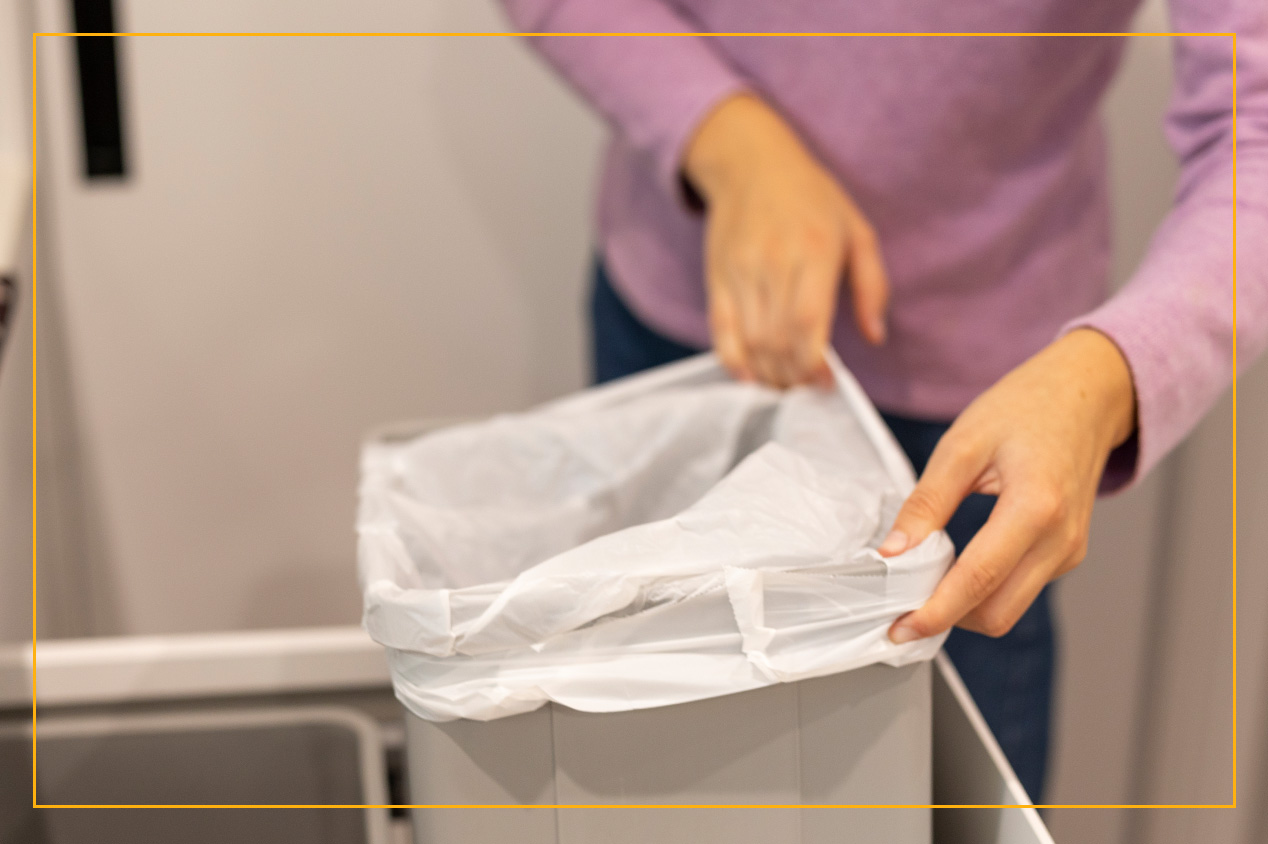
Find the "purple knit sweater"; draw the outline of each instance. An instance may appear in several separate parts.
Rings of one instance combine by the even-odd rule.
[[[839,313],[832,342],[879,407],[921,418],[951,418],[1006,372],[1072,326],[1094,326],[1116,342],[1130,364],[1138,399],[1139,436],[1112,459],[1105,486],[1113,488],[1145,473],[1187,433],[1268,339],[1268,0],[1170,0],[1174,31],[1238,33],[1235,77],[1233,38],[1225,36],[1175,38],[1176,79],[1165,131],[1183,166],[1174,206],[1126,288],[1106,302],[1110,246],[1105,146],[1097,109],[1127,40],[1109,37],[724,37],[534,38],[533,43],[611,122],[615,130],[604,168],[599,206],[599,243],[615,283],[633,310],[664,335],[701,348],[709,347],[702,265],[703,219],[684,205],[677,185],[684,144],[711,107],[735,91],[753,90],[781,111],[854,199],[878,232],[892,287],[888,343],[876,349],[860,340],[849,313]],[[517,27],[532,32],[1119,32],[1127,30],[1138,0],[765,0],[504,0]],[[1234,237],[1237,247],[1236,324],[1234,320]],[[1234,85],[1238,92],[1238,127],[1234,132]]]

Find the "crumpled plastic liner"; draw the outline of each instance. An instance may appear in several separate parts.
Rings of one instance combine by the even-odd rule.
[[[363,449],[358,532],[365,629],[387,649],[397,697],[425,720],[493,719],[535,709],[548,701],[595,712],[664,706],[881,663],[897,665],[933,658],[944,636],[895,646],[885,635],[893,620],[926,601],[953,558],[951,542],[941,531],[900,556],[886,559],[874,551],[914,482],[910,466],[853,378],[832,358],[837,391],[802,388],[783,393],[732,381],[712,356],[704,355],[530,411],[408,438],[371,440]]]

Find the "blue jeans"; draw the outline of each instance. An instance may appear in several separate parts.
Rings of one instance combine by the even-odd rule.
[[[1033,802],[1042,802],[1050,729],[1051,703],[1055,663],[1055,636],[1047,587],[1010,632],[996,639],[960,629],[953,630],[944,646]],[[612,286],[601,261],[595,267],[591,298],[593,380],[598,384],[693,355],[703,351],[676,342],[657,333],[630,311]],[[918,473],[923,470],[938,440],[949,427],[950,421],[925,421],[881,413]],[[995,498],[974,493],[961,505],[946,528],[959,554],[989,517]]]

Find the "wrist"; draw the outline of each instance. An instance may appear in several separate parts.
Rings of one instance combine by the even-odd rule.
[[[799,142],[780,116],[757,96],[740,92],[725,99],[708,114],[697,128],[686,146],[683,159],[683,173],[692,186],[707,203],[736,190],[781,157],[799,149]]]
[[[1079,366],[1089,390],[1089,396],[1093,401],[1097,419],[1101,422],[1110,450],[1126,442],[1136,429],[1136,401],[1134,383],[1128,362],[1116,343],[1105,334],[1093,328],[1077,328],[1060,339],[1079,358]]]

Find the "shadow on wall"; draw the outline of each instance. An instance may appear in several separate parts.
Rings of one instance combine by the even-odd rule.
[[[467,189],[467,198],[477,207],[474,216],[492,230],[487,241],[495,245],[508,276],[528,281],[503,290],[516,309],[530,314],[532,360],[552,361],[559,337],[574,335],[583,321],[584,295],[580,295],[588,276],[593,234],[589,217],[575,218],[571,212],[591,207],[592,200],[579,207],[575,198],[592,194],[598,173],[600,140],[606,129],[597,115],[556,79],[552,70],[519,39],[489,38],[440,38],[427,56],[437,69],[426,75],[426,107],[440,118],[439,146],[448,156],[446,163]],[[576,388],[573,373],[553,371],[551,367],[531,366],[526,370],[537,395],[557,395]],[[570,284],[539,282],[533,276],[559,263],[557,257],[562,245],[580,259]],[[498,91],[502,108],[472,108],[469,97],[471,90]],[[534,72],[512,77],[507,68],[522,68],[525,61],[505,58],[511,51],[526,55]],[[576,160],[578,146],[597,154],[590,160]],[[489,29],[504,26],[505,22],[490,14]],[[454,77],[467,80],[462,87],[445,83]],[[471,14],[454,15],[469,27]],[[524,209],[537,206],[542,213],[524,215]]]
[[[241,612],[236,629],[257,629],[311,626],[313,607],[323,607],[332,618],[331,624],[361,624],[361,598],[354,568],[341,557],[318,565],[310,560],[296,560],[285,566],[281,564],[262,572],[251,589],[245,592],[248,599]]]
[[[123,634],[121,597],[116,577],[108,521],[90,453],[85,443],[76,401],[76,376],[68,352],[56,256],[51,254],[48,238],[40,238],[40,256],[38,350],[38,417],[37,509],[39,635],[54,638]],[[30,353],[30,311],[22,313],[25,328],[15,340],[21,341],[28,361]],[[47,231],[52,221],[41,218],[41,232]],[[29,388],[30,367],[28,362],[25,381]]]

